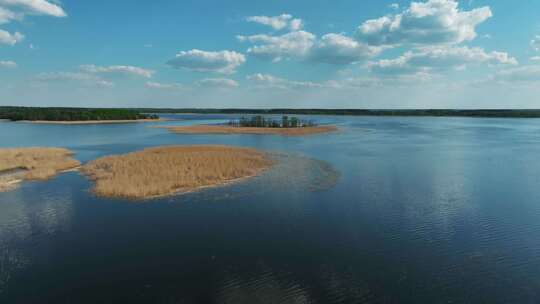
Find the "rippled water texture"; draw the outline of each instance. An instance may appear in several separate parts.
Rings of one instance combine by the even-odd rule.
[[[224,144],[251,147],[270,152],[278,165],[260,176],[244,182],[193,193],[136,203],[95,197],[90,191],[92,183],[76,172],[66,173],[48,181],[23,183],[17,190],[0,194],[0,303],[539,303],[540,296],[540,120],[448,118],[348,117],[319,116],[315,121],[339,125],[340,132],[299,138],[251,135],[178,135],[146,124],[65,126],[0,122],[0,146],[57,146],[72,149],[83,162],[105,155],[129,152],[152,146],[174,144]],[[155,124],[162,125],[225,122],[229,116],[181,115],[183,121]]]

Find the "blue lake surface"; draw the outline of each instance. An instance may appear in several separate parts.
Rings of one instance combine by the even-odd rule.
[[[129,152],[153,146],[184,144],[221,144],[252,147],[275,153],[280,161],[276,167],[261,176],[242,183],[139,203],[94,197],[90,191],[92,183],[76,172],[64,173],[48,181],[23,183],[17,190],[0,194],[0,303],[540,303],[540,119],[431,118],[427,117],[351,117],[313,116],[317,122],[338,125],[340,132],[304,137],[289,137],[254,135],[179,135],[151,125],[181,125],[226,122],[232,115],[170,115],[185,120],[173,122],[74,126],[0,122],[0,147],[49,146],[70,148],[82,163],[106,155]]]

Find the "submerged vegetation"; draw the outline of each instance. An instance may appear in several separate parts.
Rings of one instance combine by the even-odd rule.
[[[95,181],[94,193],[101,196],[141,199],[192,191],[206,187],[224,184],[242,178],[251,177],[270,167],[272,163],[265,154],[254,149],[211,145],[203,145],[199,146],[172,146],[151,148],[136,152],[121,155],[104,157],[90,162],[82,167],[82,172]]]
[[[0,107],[0,119],[6,119],[14,121],[19,121],[23,120],[32,121],[64,121],[68,122],[75,121],[114,121],[152,119],[158,119],[159,117],[154,114],[144,114],[139,111],[126,109],[101,109],[79,108],[45,108],[23,107]]]
[[[67,149],[57,148],[24,148],[0,149],[0,191],[4,191],[12,189],[15,184],[23,180],[43,180],[51,177],[62,171],[77,167],[81,164],[70,156],[74,154]]]

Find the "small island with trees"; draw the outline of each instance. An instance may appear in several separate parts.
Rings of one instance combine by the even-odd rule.
[[[260,115],[256,116],[248,117],[244,117],[244,116],[239,119],[234,120],[230,120],[228,124],[229,126],[238,127],[268,128],[295,128],[312,127],[317,126],[313,120],[302,120],[296,117],[282,116],[281,120],[270,118],[266,118]]]
[[[0,107],[0,119],[15,121],[27,121],[35,123],[77,124],[106,123],[122,123],[131,122],[154,121],[159,120],[159,116],[154,114],[144,114],[137,110],[123,109],[101,109],[79,108],[48,108],[26,107]]]
[[[286,136],[303,136],[337,131],[337,127],[330,125],[318,125],[312,120],[304,120],[294,117],[282,116],[282,119],[266,118],[260,115],[249,117],[242,117],[238,119],[232,120],[225,124],[217,125],[202,125],[182,126],[164,127],[175,133],[184,134],[268,134]]]

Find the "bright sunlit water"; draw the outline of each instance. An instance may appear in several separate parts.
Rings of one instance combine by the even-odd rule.
[[[90,194],[91,183],[77,172],[64,173],[46,182],[26,182],[14,191],[0,194],[0,303],[539,303],[540,296],[540,119],[511,119],[313,116],[317,122],[337,124],[341,132],[307,137],[290,137],[247,135],[180,135],[148,126],[225,122],[228,116],[179,115],[184,121],[144,124],[63,126],[0,122],[0,147],[39,146],[67,147],[76,153],[75,157],[84,162],[101,156],[127,152],[158,145],[185,144],[223,144],[252,147],[271,152],[280,161],[275,168],[247,182],[190,194],[137,203],[122,200],[98,198]]]

